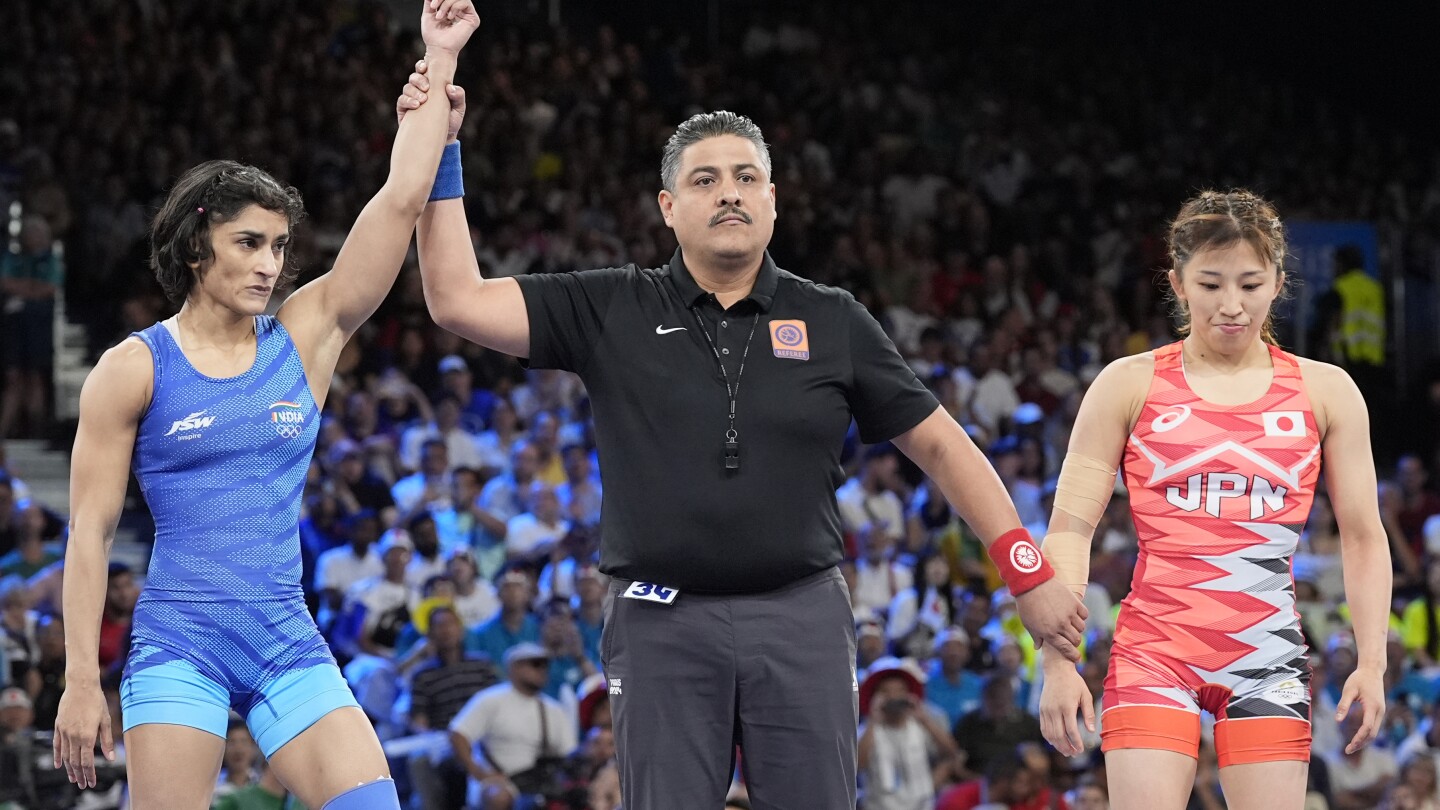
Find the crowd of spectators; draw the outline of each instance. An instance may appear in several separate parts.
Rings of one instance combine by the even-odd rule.
[[[875,314],[920,377],[991,458],[1031,533],[1042,536],[1078,400],[1104,363],[1175,339],[1156,269],[1165,267],[1163,223],[1196,187],[1243,184],[1273,193],[1285,217],[1371,220],[1383,233],[1390,270],[1422,276],[1440,266],[1440,159],[1400,131],[1384,135],[1287,85],[1236,72],[1198,86],[1178,63],[1163,77],[1125,54],[1050,47],[1055,21],[1025,37],[966,29],[964,15],[925,24],[868,4],[797,3],[788,13],[764,4],[715,48],[653,20],[645,29],[486,23],[461,65],[470,104],[462,136],[473,239],[486,277],[666,262],[676,247],[655,206],[660,148],[674,124],[696,109],[728,108],[753,116],[771,142],[780,211],[772,251],[781,267],[850,290]],[[547,794],[550,807],[614,808],[619,799],[599,642],[607,590],[596,564],[602,488],[585,390],[572,374],[532,370],[445,333],[428,319],[416,269],[407,266],[388,301],[346,348],[335,375],[305,493],[301,535],[309,603],[416,808],[502,806],[510,788]],[[0,212],[20,201],[24,224],[4,264],[5,374],[0,429],[6,437],[43,432],[45,353],[33,336],[60,288],[95,353],[171,312],[147,270],[146,220],[174,176],[204,158],[252,160],[303,191],[310,213],[293,245],[309,275],[329,266],[360,206],[384,180],[396,97],[418,41],[383,4],[262,0],[217,4],[111,0],[69,17],[24,1],[0,8],[0,86],[28,100],[0,124]],[[1062,759],[1039,736],[1036,653],[977,538],[894,447],[851,445],[840,503],[859,646],[861,791],[865,808],[1106,807],[1103,762],[1092,734],[1085,755]],[[1367,391],[1373,402],[1411,402],[1414,426],[1381,435],[1382,511],[1397,564],[1387,731],[1372,749],[1344,756],[1333,704],[1356,656],[1346,624],[1338,529],[1322,492],[1295,561],[1296,594],[1315,668],[1313,792],[1331,808],[1440,807],[1440,679],[1440,383]],[[0,457],[0,736],[7,751],[52,727],[65,672],[60,576],[65,521],[34,502]],[[1093,542],[1085,677],[1098,700],[1116,608],[1128,589],[1137,547],[1124,490],[1119,488]],[[281,806],[283,791],[240,724],[230,730],[217,807]],[[141,573],[116,564],[110,573],[100,651],[113,699]],[[1213,751],[1201,759],[1192,807],[1222,807]],[[120,782],[92,806],[124,800]]]

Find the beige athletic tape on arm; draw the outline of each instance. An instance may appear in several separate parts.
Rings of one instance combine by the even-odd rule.
[[[1087,456],[1069,453],[1063,463],[1055,497],[1055,516],[1052,520],[1052,530],[1043,540],[1043,554],[1055,570],[1057,578],[1082,599],[1088,583],[1089,557],[1093,534],[1114,491],[1116,472],[1103,462]]]

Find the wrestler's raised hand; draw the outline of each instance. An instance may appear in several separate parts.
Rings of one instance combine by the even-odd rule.
[[[480,24],[480,20],[471,0],[425,0],[421,18],[421,34],[428,53],[442,51],[452,55],[457,55]]]

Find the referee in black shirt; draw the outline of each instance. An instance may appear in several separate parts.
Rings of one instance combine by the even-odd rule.
[[[591,398],[604,482],[601,570],[615,578],[602,643],[626,810],[703,810],[722,807],[738,740],[753,807],[779,810],[855,807],[856,688],[853,616],[841,573],[842,537],[834,491],[842,482],[840,449],[852,418],[866,443],[891,440],[929,475],[986,543],[1014,592],[1025,624],[1036,637],[1075,659],[1085,609],[1053,575],[1023,529],[1006,491],[986,459],[916,378],[872,317],[847,292],[805,280],[776,266],[766,251],[776,214],[769,154],[759,129],[746,117],[718,112],[693,116],[679,127],[664,149],[658,206],[681,247],[667,265],[654,269],[623,268],[489,280],[480,277],[461,200],[432,202],[419,221],[419,252],[427,305],[438,324],[478,344],[529,359],[532,367],[569,369],[581,375]],[[463,109],[463,94],[451,93],[451,104]]]

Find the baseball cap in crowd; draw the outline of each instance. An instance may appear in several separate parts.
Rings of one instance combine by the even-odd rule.
[[[517,570],[512,569],[507,571],[497,579],[497,586],[503,586],[513,584],[529,587],[531,583],[530,578],[522,572]]]
[[[863,621],[857,624],[856,631],[857,643],[859,639],[867,637],[877,637],[883,640],[885,637],[884,629],[876,622],[872,621]]]
[[[522,642],[511,647],[504,653],[504,663],[507,668],[516,662],[530,660],[548,660],[550,656],[547,650],[538,644],[531,642]]]
[[[412,622],[419,633],[428,635],[433,612],[437,609],[443,607],[454,610],[453,598],[446,596],[431,596],[420,601],[412,615]]]
[[[464,359],[458,355],[451,355],[446,356],[439,361],[438,368],[440,374],[458,371],[464,371],[468,370],[468,366]]]
[[[386,531],[382,536],[378,545],[377,554],[383,558],[388,551],[399,548],[414,552],[414,546],[408,532],[402,529],[393,528]]]
[[[925,682],[928,678],[912,658],[900,659],[890,655],[876,660],[865,672],[865,676],[859,687],[859,709],[862,717],[868,715],[871,698],[880,681],[886,676],[897,675],[904,680],[910,693],[918,700],[923,700],[925,696]]]
[[[966,631],[961,626],[949,626],[940,632],[935,638],[933,642],[933,651],[937,654],[941,651],[944,645],[952,641],[957,641],[964,645],[969,646],[970,640]]]
[[[31,700],[25,691],[21,688],[12,686],[0,691],[0,709],[15,708],[23,708],[28,709],[33,708]]]
[[[603,673],[595,673],[582,681],[578,689],[578,708],[577,713],[582,736],[592,727],[594,713],[600,702],[608,700],[608,682]]]

